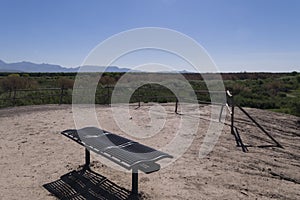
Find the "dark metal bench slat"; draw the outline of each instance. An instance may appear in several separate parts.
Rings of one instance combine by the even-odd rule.
[[[71,129],[63,131],[62,134],[91,150],[103,156],[128,169],[138,169],[146,173],[149,173],[160,170],[160,165],[154,162],[164,158],[173,158],[170,155],[141,144],[120,136],[114,134],[94,127],[87,127],[80,130]]]

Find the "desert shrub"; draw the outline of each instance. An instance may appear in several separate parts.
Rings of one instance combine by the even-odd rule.
[[[280,97],[285,97],[288,96],[284,93],[281,92],[277,95]]]
[[[295,115],[300,117],[300,98],[296,99],[291,103],[291,114]]]
[[[299,73],[297,71],[293,71],[291,74],[293,76],[295,76]]]
[[[110,75],[108,74],[109,75],[105,75],[101,77],[100,82],[102,85],[114,85],[116,83],[116,79]]]
[[[61,77],[57,79],[57,86],[61,88],[68,89],[69,89],[73,88],[74,82],[74,80],[64,77]]]
[[[30,77],[20,77],[20,75],[18,74],[10,74],[1,81],[1,88],[5,91],[10,91],[10,92],[17,89],[23,89],[36,88],[38,85],[37,81],[34,80],[29,78]]]
[[[160,98],[156,101],[158,101],[158,103],[167,103],[169,101],[165,98]]]

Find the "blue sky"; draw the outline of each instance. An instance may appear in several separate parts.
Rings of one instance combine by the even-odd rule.
[[[300,1],[296,0],[183,0],[105,0],[4,0],[0,0],[0,59],[8,62],[29,61],[39,63],[48,63],[57,64],[67,67],[75,67],[81,64],[90,51],[98,44],[109,37],[120,32],[139,27],[162,27],[176,30],[190,36],[205,48],[217,65],[220,71],[271,71],[275,72],[282,71],[300,71]],[[117,63],[125,67],[132,67],[128,60],[123,63]]]

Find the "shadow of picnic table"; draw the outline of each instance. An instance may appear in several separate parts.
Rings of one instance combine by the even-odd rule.
[[[50,183],[44,184],[43,187],[49,191],[53,195],[59,199],[64,200],[82,200],[86,199],[91,200],[123,200],[140,199],[144,199],[140,193],[138,196],[132,196],[130,191],[117,185],[103,176],[89,169],[83,169],[79,170],[74,170],[62,176],[57,180]]]

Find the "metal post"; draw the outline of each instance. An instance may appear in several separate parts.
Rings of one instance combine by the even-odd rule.
[[[140,94],[140,90],[138,89],[137,93],[138,91],[138,107],[140,107],[140,100],[141,102]]]
[[[240,144],[241,142],[237,134],[234,129],[235,128],[234,125],[234,109],[235,107],[233,97],[231,97],[232,104],[231,107],[232,105],[231,118],[231,132],[234,136],[236,141],[237,146],[239,147],[241,144]]]
[[[233,135],[234,131],[233,128],[234,130],[234,105],[232,105],[232,109],[231,113],[232,111],[231,116],[231,132]]]
[[[234,110],[235,106],[234,99],[233,95],[228,91],[230,90],[227,90],[226,93],[230,100],[231,111],[230,115],[231,113],[231,134],[233,134],[235,138],[236,144],[238,146],[240,146],[240,141],[234,129]]]
[[[221,119],[223,111],[224,105],[222,105],[221,108],[219,116],[219,122],[221,122]]]
[[[89,168],[90,164],[90,153],[88,149],[86,147],[85,150],[85,168]]]
[[[64,90],[64,87],[62,87],[61,90],[60,98],[59,105],[63,104],[62,103]]]
[[[238,146],[242,147],[243,152],[247,152],[249,150],[247,148],[243,143],[237,128],[235,128],[235,137],[236,137],[238,142],[239,142]]]
[[[283,148],[283,146],[270,135],[260,124],[255,121],[257,120],[253,120],[255,119],[251,117],[242,107],[238,106],[238,108],[252,121],[255,125],[256,123],[256,126],[268,136],[278,147]]]
[[[134,169],[132,171],[132,195],[137,196],[138,194],[138,170]]]
[[[107,105],[109,105],[109,100],[110,90],[109,86],[105,87],[107,88]]]
[[[230,91],[227,91],[229,98],[230,96],[230,100],[231,102],[230,103],[232,108],[231,113],[231,133],[234,134],[234,109],[235,105],[233,96],[228,92]]]
[[[15,106],[16,102],[16,88],[14,88],[13,99],[13,106]]]
[[[176,114],[178,114],[178,99],[176,98],[175,111]]]

